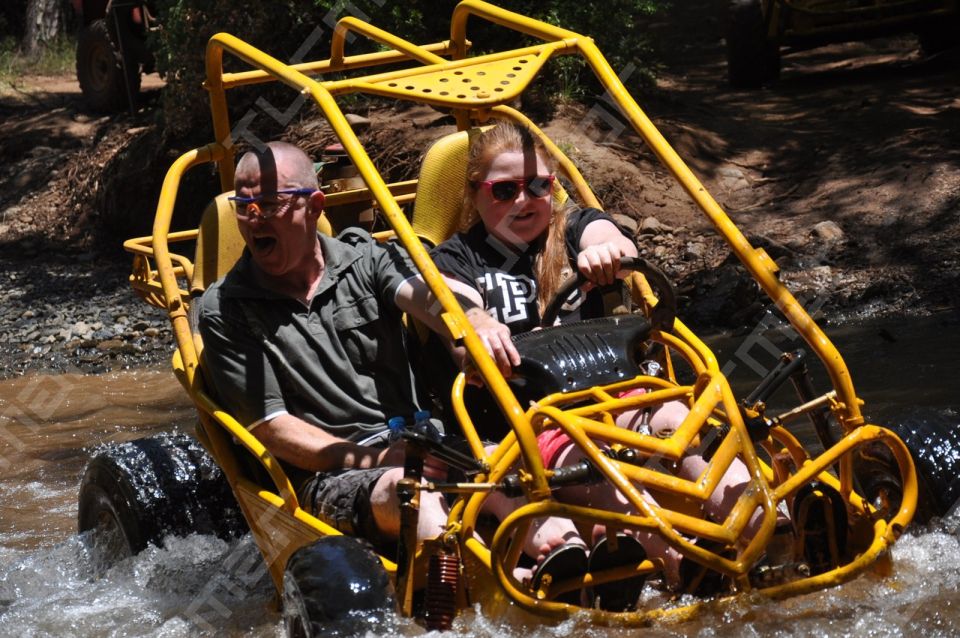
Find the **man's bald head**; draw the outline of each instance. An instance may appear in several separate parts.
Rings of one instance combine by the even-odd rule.
[[[237,165],[235,176],[235,188],[255,181],[259,182],[261,192],[275,192],[279,190],[302,188],[319,189],[319,184],[312,160],[297,146],[284,142],[275,141],[267,144],[264,148],[252,150],[243,155]]]

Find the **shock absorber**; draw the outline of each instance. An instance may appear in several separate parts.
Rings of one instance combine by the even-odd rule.
[[[441,549],[430,556],[427,582],[424,601],[424,619],[426,627],[431,630],[446,630],[450,628],[457,613],[457,597],[459,585],[460,571],[459,558],[456,553]]]

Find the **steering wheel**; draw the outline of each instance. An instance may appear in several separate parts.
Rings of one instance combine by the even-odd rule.
[[[652,328],[661,331],[668,331],[672,328],[676,314],[677,303],[675,291],[672,284],[664,273],[645,259],[638,257],[623,257],[620,263],[621,270],[629,270],[639,272],[644,275],[659,300],[651,312],[650,323]],[[546,327],[554,325],[563,304],[575,289],[587,283],[587,279],[580,271],[572,275],[560,285],[554,297],[547,305],[541,317],[541,326]]]

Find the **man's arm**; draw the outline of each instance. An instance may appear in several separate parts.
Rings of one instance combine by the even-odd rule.
[[[401,465],[403,461],[403,445],[395,445],[388,448],[375,448],[363,446],[332,435],[315,426],[289,414],[283,414],[262,423],[254,429],[254,433],[267,449],[280,459],[303,469],[313,471],[334,471],[342,469],[356,469],[390,465]]]
[[[282,391],[261,343],[248,326],[234,325],[222,316],[213,300],[202,299],[197,303],[209,302],[201,307],[199,327],[204,342],[203,361],[205,375],[211,382],[219,399],[264,445],[275,456],[298,467],[314,471],[328,471],[350,468],[373,467],[379,464],[402,464],[402,455],[382,449],[364,447],[329,434],[320,428],[287,413]]]
[[[464,283],[450,277],[444,276],[444,280],[463,309],[468,320],[505,376],[509,376],[511,367],[520,364],[519,354],[512,342],[509,328],[492,317],[482,306],[482,298],[477,291]],[[442,307],[420,275],[404,281],[398,289],[395,299],[397,305],[400,309],[424,323],[432,330],[442,337],[457,365],[463,370],[466,360],[466,349],[462,346],[455,346],[441,317]]]

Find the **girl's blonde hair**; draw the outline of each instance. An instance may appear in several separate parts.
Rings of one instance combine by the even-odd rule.
[[[483,132],[471,143],[468,156],[464,194],[462,224],[464,229],[479,220],[475,202],[477,183],[485,176],[494,157],[505,152],[535,153],[547,165],[552,175],[556,169],[556,163],[538,138],[527,128],[514,123],[502,123]],[[568,207],[557,202],[557,198],[553,196],[551,219],[544,237],[540,237],[534,268],[538,291],[537,301],[541,313],[555,294],[569,265],[565,242]]]

